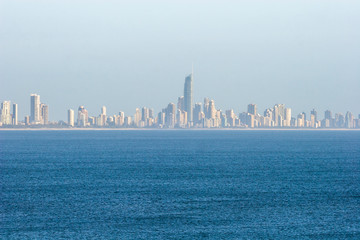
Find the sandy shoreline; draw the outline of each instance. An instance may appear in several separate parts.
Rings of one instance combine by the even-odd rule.
[[[149,128],[0,128],[0,131],[360,131],[360,129],[333,128],[320,128],[316,129],[306,128],[303,129],[299,128],[202,128],[178,129],[173,129]]]

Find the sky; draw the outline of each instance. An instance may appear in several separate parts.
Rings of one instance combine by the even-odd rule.
[[[83,104],[92,116],[99,116],[101,106],[106,106],[109,116],[123,110],[127,116],[133,115],[137,107],[147,106],[158,112],[170,102],[177,103],[177,98],[183,95],[184,79],[194,65],[194,102],[203,102],[204,97],[214,98],[216,107],[223,110],[232,109],[237,113],[246,111],[248,103],[256,103],[260,113],[278,103],[283,103],[292,109],[293,117],[300,112],[309,113],[314,107],[322,117],[325,110],[330,109],[333,113],[350,111],[358,117],[360,109],[360,1],[307,0],[295,1],[283,0],[219,1],[181,0],[170,1],[50,0],[0,0],[0,101],[9,100],[19,104],[19,119],[30,114],[30,93],[40,94],[42,102],[49,105],[49,120],[67,120],[67,108],[76,109]]]

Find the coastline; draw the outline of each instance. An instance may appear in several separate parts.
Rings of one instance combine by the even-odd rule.
[[[0,128],[0,131],[360,131],[359,128],[348,129],[350,128],[49,128],[43,127],[45,128]]]

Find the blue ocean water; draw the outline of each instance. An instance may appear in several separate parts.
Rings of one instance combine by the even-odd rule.
[[[0,131],[1,190],[0,209],[1,218],[0,239],[360,239],[360,131],[160,131]]]

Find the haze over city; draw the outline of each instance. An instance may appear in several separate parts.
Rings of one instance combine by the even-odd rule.
[[[293,115],[316,108],[322,119],[325,110],[330,109],[334,112],[350,111],[357,115],[360,111],[359,99],[360,85],[360,35],[358,30],[360,2],[356,1],[243,1],[239,2],[199,1],[177,1],[170,3],[163,1],[63,1],[0,1],[0,101],[10,100],[19,104],[19,119],[29,114],[29,95],[37,92],[50,107],[49,120],[66,120],[67,109],[75,109],[84,104],[91,114],[97,114],[102,106],[107,106],[107,113],[114,114],[123,111],[129,115],[134,114],[135,108],[145,106],[153,108],[156,113],[183,94],[184,77],[191,72],[192,62],[194,66],[193,96],[194,102],[203,102],[204,96],[215,100],[218,109],[233,109],[237,112],[246,112],[248,103],[256,103],[260,112],[278,103],[283,103],[292,108]]]

